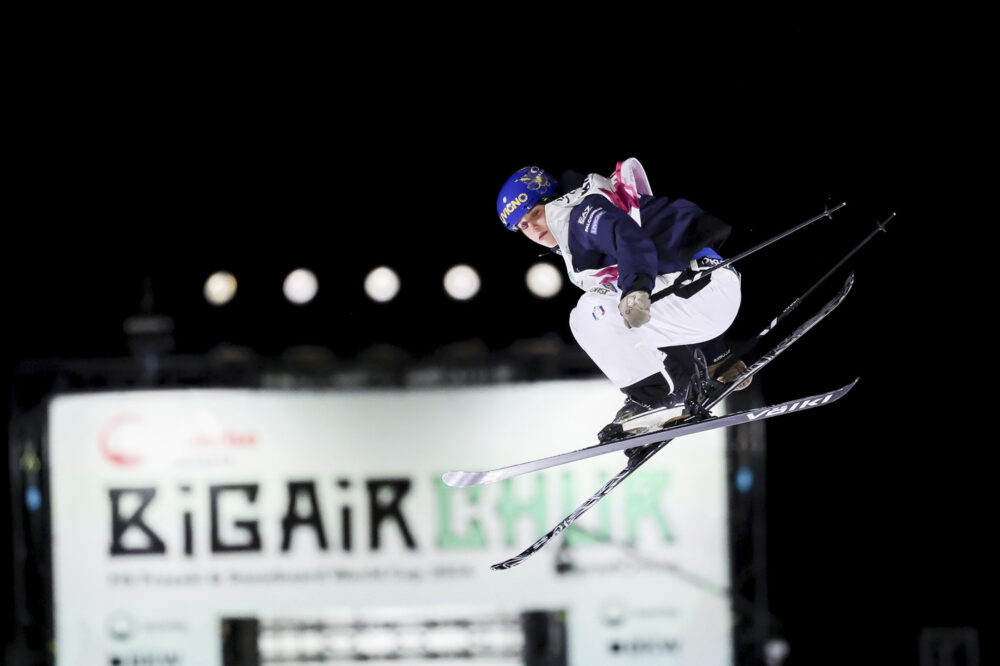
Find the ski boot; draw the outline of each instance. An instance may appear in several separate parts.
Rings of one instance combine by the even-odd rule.
[[[685,395],[675,391],[671,393],[671,387],[663,373],[658,373],[622,389],[626,396],[625,403],[618,411],[613,420],[598,433],[598,438],[601,443],[618,439],[626,435],[660,427],[685,415]]]
[[[746,363],[732,353],[733,343],[725,333],[715,338],[699,344],[698,349],[702,350],[708,362],[708,376],[721,384],[730,384],[747,369]],[[752,377],[740,383],[736,390],[743,390],[750,385]]]
[[[642,402],[628,395],[623,406],[616,414],[614,420],[603,428],[598,434],[598,439],[602,443],[619,439],[624,436],[662,427],[687,415],[685,397],[675,392],[668,394],[664,397],[650,402]]]
[[[700,349],[696,349],[690,359],[692,372],[686,385],[682,390],[677,387],[661,401],[663,406],[659,408],[668,418],[653,419],[653,424],[644,423],[645,430],[660,428],[682,419],[706,416],[710,414],[703,406],[720,384],[710,377],[706,360]],[[622,424],[623,430],[635,430],[631,426],[639,419],[647,420],[647,414],[651,416],[658,412],[655,408],[631,417],[627,416]],[[625,453],[631,464],[648,448],[656,443],[627,449]],[[629,413],[630,400],[627,400],[625,405],[619,413]],[[613,427],[618,420],[616,416],[616,421],[606,426],[602,433]]]
[[[727,356],[708,367],[709,376],[713,379],[725,384],[731,383],[747,370],[747,365],[742,359],[735,359],[731,356]],[[752,383],[752,377],[745,380],[733,390],[740,391],[745,389]]]

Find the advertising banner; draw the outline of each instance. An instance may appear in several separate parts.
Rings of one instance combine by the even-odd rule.
[[[621,404],[621,394],[604,379],[434,389],[349,391],[181,390],[79,394],[55,398],[49,412],[49,456],[57,664],[224,664],[224,642],[237,627],[254,626],[265,664],[311,655],[315,661],[430,659],[437,663],[523,663],[522,654],[540,640],[569,664],[728,664],[731,659],[728,589],[727,514],[724,433],[705,433],[676,440],[535,556],[509,571],[491,571],[490,565],[514,555],[542,535],[622,468],[627,459],[618,452],[481,487],[453,489],[439,481],[444,471],[488,469],[588,446]]]

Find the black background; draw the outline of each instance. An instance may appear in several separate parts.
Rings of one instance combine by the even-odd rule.
[[[538,259],[539,248],[504,230],[495,217],[496,191],[511,172],[524,165],[607,173],[629,155],[641,159],[657,194],[691,199],[736,227],[725,250],[740,251],[842,201],[848,208],[743,262],[744,300],[736,331],[753,334],[892,212],[898,217],[852,261],[858,282],[844,306],[760,377],[769,403],[815,393],[862,378],[850,396],[830,408],[768,422],[769,593],[779,632],[792,644],[791,663],[916,663],[919,632],[924,627],[977,626],[984,659],[996,649],[984,628],[988,566],[987,434],[976,428],[991,395],[978,393],[991,346],[978,314],[993,297],[973,270],[984,252],[981,212],[968,203],[976,188],[962,173],[983,149],[974,125],[976,80],[962,31],[923,20],[849,23],[789,17],[745,25],[650,23],[614,40],[606,27],[547,50],[550,27],[473,37],[483,26],[394,40],[372,29],[348,47],[341,26],[327,35],[268,30],[243,33],[223,22],[189,40],[162,36],[149,46],[141,29],[114,42],[95,40],[57,56],[38,48],[18,63],[9,187],[13,194],[6,221],[6,370],[23,359],[101,357],[127,354],[121,321],[138,310],[145,276],[151,280],[157,310],[175,318],[178,352],[203,353],[223,340],[275,355],[294,345],[319,344],[348,359],[376,342],[394,343],[420,358],[448,343],[476,338],[495,348],[552,332],[571,342],[566,317],[577,296],[570,285],[549,302],[532,298],[523,286],[524,270]],[[470,263],[484,279],[481,293],[470,303],[453,303],[440,290],[441,275],[455,263]],[[400,296],[389,305],[368,304],[361,287],[365,273],[381,263],[395,267],[403,281]],[[316,301],[305,307],[289,306],[279,293],[282,276],[301,265],[316,271],[321,285]],[[199,291],[207,274],[223,267],[241,279],[238,298],[222,310],[204,304]],[[843,272],[810,301],[816,307],[835,291]]]

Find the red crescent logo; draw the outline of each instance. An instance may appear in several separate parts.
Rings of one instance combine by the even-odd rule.
[[[112,417],[103,427],[98,436],[99,449],[103,456],[114,464],[124,466],[133,466],[138,464],[142,461],[142,457],[114,451],[110,444],[111,437],[115,430],[124,425],[141,423],[141,418],[133,413],[124,413]]]

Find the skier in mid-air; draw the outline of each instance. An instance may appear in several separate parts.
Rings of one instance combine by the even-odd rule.
[[[600,441],[613,440],[641,428],[656,428],[687,415],[686,401],[690,383],[696,371],[694,349],[702,349],[711,378],[729,382],[747,368],[742,361],[732,362],[723,333],[732,325],[741,304],[740,275],[729,266],[698,278],[698,274],[723,260],[718,251],[732,228],[690,201],[653,196],[641,164],[633,158],[620,162],[611,178],[591,172],[576,187],[563,186],[539,166],[525,167],[514,173],[502,187],[497,200],[497,213],[508,230],[523,232],[529,239],[563,256],[571,280],[585,292],[570,315],[570,326],[576,340],[605,375],[627,396],[624,405],[598,435]],[[677,283],[676,292],[652,303],[650,296]]]
[[[724,334],[736,318],[741,298],[740,277],[731,264],[841,209],[845,202],[725,261],[718,253],[731,228],[690,201],[653,196],[641,164],[633,158],[618,164],[612,177],[566,173],[560,184],[540,167],[524,167],[513,174],[502,187],[497,200],[497,214],[508,230],[523,232],[530,240],[563,255],[571,280],[585,291],[570,316],[574,337],[598,366],[626,395],[625,404],[598,435],[601,443],[548,457],[481,471],[452,470],[442,475],[443,483],[458,488],[482,485],[624,449],[629,458],[627,466],[521,553],[491,566],[495,571],[513,568],[538,552],[675,438],[719,428],[740,425],[831,404],[848,393],[858,380],[832,391],[721,416],[710,414],[732,391],[747,387],[749,380],[840,306],[855,282],[852,272],[834,297],[781,341],[754,359],[749,367],[738,358],[763,340],[820,285],[877,234],[884,231],[894,212],[821,278],[785,308],[735,354],[728,347]]]

